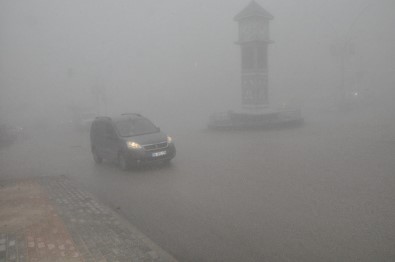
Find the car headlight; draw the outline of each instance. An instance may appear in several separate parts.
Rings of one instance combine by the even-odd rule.
[[[132,141],[128,141],[127,143],[127,147],[130,149],[140,149],[142,148],[140,144],[137,143]]]
[[[172,138],[169,136],[167,136],[167,142],[170,143],[172,142]]]

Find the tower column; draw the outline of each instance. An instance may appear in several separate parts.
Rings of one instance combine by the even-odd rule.
[[[236,16],[235,19],[239,24],[239,38],[237,42],[241,49],[241,100],[243,108],[260,108],[267,107],[269,103],[268,90],[268,47],[271,42],[269,35],[269,22],[274,17],[253,0],[251,3]]]

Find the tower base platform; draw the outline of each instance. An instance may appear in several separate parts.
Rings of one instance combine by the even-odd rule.
[[[233,111],[230,111],[218,113],[213,114],[209,119],[208,128],[211,129],[251,129],[266,128],[289,127],[301,125],[304,121],[300,110],[293,109],[291,110],[279,110],[267,108],[261,109]]]

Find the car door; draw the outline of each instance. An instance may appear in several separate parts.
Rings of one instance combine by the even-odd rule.
[[[96,154],[102,158],[107,158],[106,153],[105,137],[106,135],[106,126],[105,122],[101,121],[96,121],[92,126],[91,132],[91,136],[92,150],[94,150]]]
[[[104,142],[105,144],[106,158],[110,160],[117,160],[119,148],[119,144],[120,142],[115,130],[111,123],[106,123],[106,125],[105,130],[106,130]]]

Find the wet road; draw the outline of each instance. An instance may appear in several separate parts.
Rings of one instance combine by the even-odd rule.
[[[278,130],[252,131],[210,132],[201,128],[163,128],[174,137],[178,153],[171,166],[153,166],[127,172],[120,171],[112,164],[95,165],[90,154],[87,134],[60,132],[55,136],[39,134],[20,142],[9,149],[0,151],[1,177],[37,175],[67,175],[115,209],[155,242],[181,261],[395,261],[395,123],[394,119],[370,118],[368,122],[365,116],[340,115],[328,112],[324,117],[312,116],[303,127]]]

